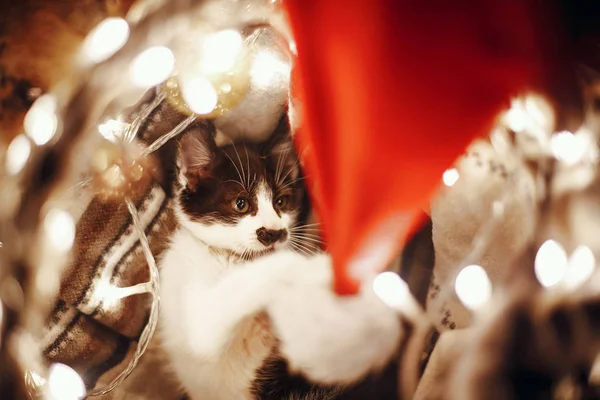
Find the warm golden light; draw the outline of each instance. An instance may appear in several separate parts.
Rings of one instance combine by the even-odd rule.
[[[447,170],[443,173],[442,179],[445,185],[449,187],[453,186],[458,180],[460,176],[458,171],[456,168],[452,168]]]
[[[207,36],[203,41],[201,61],[201,71],[205,74],[213,74],[226,72],[233,68],[242,47],[243,41],[240,33],[234,30],[223,30]]]
[[[39,97],[33,104],[27,113],[24,120],[24,126],[26,134],[34,143],[41,146],[49,142],[55,135],[58,127],[57,104],[56,100],[53,95],[46,94]]]
[[[217,106],[218,102],[218,95],[214,87],[210,81],[203,77],[196,77],[182,84],[181,90],[182,96],[190,110],[197,114],[203,115],[211,113]]]
[[[129,24],[122,18],[111,17],[104,20],[88,34],[83,44],[83,53],[88,60],[95,63],[103,61],[109,58],[121,48],[126,42],[129,36]]]
[[[410,296],[408,286],[396,272],[386,271],[377,275],[373,281],[372,288],[373,286],[373,291],[379,298],[383,302],[390,307],[396,309],[401,309],[406,302],[406,296]]]
[[[566,287],[573,288],[578,287],[585,283],[592,275],[596,266],[596,260],[592,250],[588,247],[580,244],[574,251],[569,258],[568,269],[564,279]]]
[[[52,209],[46,216],[44,220],[44,226],[47,238],[50,243],[57,251],[64,252],[70,251],[73,245],[75,237],[75,222],[71,214],[66,211],[59,209]]]
[[[585,155],[587,149],[586,143],[581,137],[577,136],[572,133],[567,131],[563,131],[555,134],[551,138],[551,150],[553,155],[559,160],[571,165],[575,164],[581,161]]]
[[[98,126],[98,130],[101,135],[108,140],[112,142],[116,142],[123,139],[123,135],[127,128],[128,128],[129,124],[117,120],[111,119],[106,122]]]
[[[82,379],[73,369],[66,365],[58,363],[54,363],[49,369],[48,386],[49,395],[52,400],[79,400],[84,398],[86,394],[86,389]]]
[[[554,240],[548,240],[542,244],[542,245],[537,252],[534,265],[536,277],[542,286],[549,287],[556,285],[565,277],[568,266],[568,260],[566,251],[559,243]]]
[[[137,87],[148,88],[154,86],[166,80],[173,71],[175,63],[175,58],[172,52],[169,48],[161,46],[155,46],[147,49],[139,54],[133,61],[130,67],[130,74],[133,82]]]
[[[470,265],[463,268],[459,273],[455,281],[455,291],[459,299],[462,303],[466,307],[472,310],[479,310],[484,304],[488,302],[492,294],[492,285],[484,269],[478,265]]]
[[[32,147],[30,140],[24,135],[22,134],[15,137],[11,142],[6,152],[6,170],[11,175],[16,175],[21,171],[26,164],[31,153]]]

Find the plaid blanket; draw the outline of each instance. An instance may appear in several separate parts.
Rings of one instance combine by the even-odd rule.
[[[143,254],[141,244],[125,202],[121,200],[108,201],[94,194],[82,214],[78,222],[72,262],[63,273],[59,295],[45,331],[43,341],[44,355],[50,361],[68,364],[81,375],[88,389],[104,385],[116,376],[129,362],[134,354],[138,338],[148,318],[151,299],[150,294],[140,294],[117,300],[110,297],[110,288],[131,286],[148,281],[149,277],[147,264]],[[170,206],[172,202],[171,187],[174,166],[175,142],[171,141],[151,155],[159,166],[144,189],[133,194],[131,199],[138,210],[140,221],[148,238],[153,255],[158,258],[167,245],[169,235],[177,225]],[[140,127],[137,140],[148,143],[171,130],[187,117],[174,109],[166,100],[162,100]],[[128,112],[127,121],[133,121],[155,99],[156,93],[152,91]],[[207,123],[199,120],[190,126]]]

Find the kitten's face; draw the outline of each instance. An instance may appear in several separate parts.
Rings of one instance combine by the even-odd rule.
[[[237,144],[216,148],[211,133],[193,131],[185,134],[181,140],[179,161],[180,167],[179,177],[182,187],[178,195],[181,223],[205,243],[218,248],[228,250],[247,258],[262,254],[287,245],[301,206],[302,188],[298,178],[299,171],[294,151],[288,135],[276,131],[274,139],[265,145]]]

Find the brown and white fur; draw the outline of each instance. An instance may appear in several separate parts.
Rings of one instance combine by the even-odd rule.
[[[273,350],[276,341],[270,331],[268,317],[258,312],[264,307],[268,290],[266,282],[257,282],[269,272],[260,270],[260,256],[294,245],[301,251],[315,250],[314,244],[300,244],[292,236],[298,233],[296,226],[302,193],[298,165],[283,121],[282,132],[277,132],[273,141],[264,145],[232,144],[217,148],[212,133],[198,129],[185,134],[180,141],[178,185],[176,210],[180,226],[162,260],[162,315],[161,331],[164,345],[170,354],[172,367],[186,391],[195,399],[241,399],[250,397],[249,389],[256,371]],[[269,269],[269,260],[261,268]]]
[[[369,290],[351,298],[338,298],[331,290],[331,260],[326,254],[312,255],[317,239],[308,230],[300,234],[297,225],[302,191],[297,161],[289,137],[289,124],[284,117],[272,141],[264,145],[237,143],[218,148],[212,132],[197,128],[181,137],[178,161],[177,212],[180,225],[161,261],[161,299],[160,336],[176,377],[192,400],[254,399],[257,392],[255,384],[259,370],[277,350],[295,372],[301,372],[313,382],[329,385],[353,383],[375,368],[381,368],[388,362],[398,344],[400,328],[395,312],[387,307]]]

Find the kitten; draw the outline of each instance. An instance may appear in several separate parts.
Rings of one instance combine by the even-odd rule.
[[[297,159],[290,139],[287,118],[283,118],[271,141],[263,145],[247,144],[229,144],[219,148],[214,141],[214,132],[203,131],[199,128],[186,133],[180,140],[178,160],[178,176],[175,192],[179,227],[161,261],[161,298],[162,302],[160,330],[164,347],[170,355],[172,367],[181,384],[192,399],[252,399],[251,388],[256,372],[275,348],[276,340],[269,327],[269,318],[262,312],[269,301],[274,268],[285,271],[263,256],[285,248],[295,248],[300,252],[315,251],[315,244],[298,242],[298,223],[303,193]],[[286,251],[283,257],[303,257]],[[290,263],[280,258],[279,262]]]

